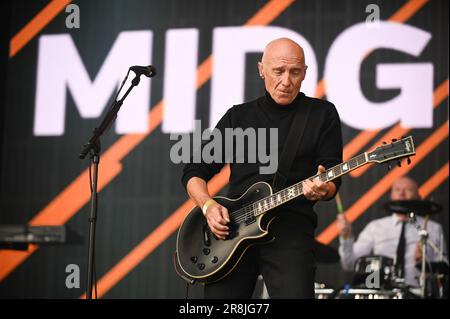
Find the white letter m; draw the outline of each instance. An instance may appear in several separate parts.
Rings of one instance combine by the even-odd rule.
[[[151,60],[152,42],[152,31],[129,31],[120,33],[104,61],[93,82],[92,82],[70,35],[66,34],[58,35],[45,35],[40,37],[39,42],[34,127],[34,134],[38,136],[48,136],[63,135],[65,126],[66,86],[70,91],[76,106],[82,118],[96,118],[100,116],[112,95],[121,83],[128,68],[132,65],[149,65]],[[150,81],[146,80],[140,83],[139,87],[131,92],[120,111],[117,119],[116,130],[118,134],[145,132],[147,128],[150,91]],[[94,56],[94,51],[89,54]],[[126,83],[123,90],[127,88]]]

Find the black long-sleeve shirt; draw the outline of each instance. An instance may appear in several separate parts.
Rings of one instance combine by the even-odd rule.
[[[248,128],[265,128],[268,133],[271,128],[278,128],[278,161],[280,156],[294,116],[296,108],[301,107],[308,99],[312,106],[300,146],[298,149],[291,168],[286,187],[316,174],[318,165],[329,168],[342,162],[342,139],[340,121],[336,108],[332,103],[323,100],[307,97],[301,92],[290,105],[278,105],[266,91],[266,95],[244,104],[236,105],[229,109],[217,124],[216,129],[220,130],[223,140],[225,136],[225,128],[240,128],[244,130]],[[244,193],[246,189],[256,182],[261,181],[272,183],[274,174],[260,174],[260,166],[268,166],[268,163],[260,163],[257,156],[256,163],[235,163],[235,157],[230,165],[231,170],[229,191],[227,196],[232,198],[238,197]],[[302,197],[293,200],[278,208],[284,211],[282,219],[288,224],[296,220],[296,215],[306,217],[314,228],[317,223],[317,217],[313,209],[314,203]],[[224,160],[219,163],[190,163],[185,165],[182,180],[185,187],[190,178],[199,177],[207,181],[220,171],[225,164]],[[339,178],[333,181],[338,189],[341,183]],[[267,143],[266,149],[269,149],[269,138],[267,133]],[[255,147],[258,151],[258,142]],[[245,147],[247,152],[248,143]]]

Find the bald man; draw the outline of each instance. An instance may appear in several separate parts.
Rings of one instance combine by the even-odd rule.
[[[341,264],[345,270],[353,270],[357,259],[364,256],[373,255],[381,255],[391,258],[395,260],[397,256],[397,249],[402,227],[402,222],[406,222],[408,218],[405,214],[393,214],[370,222],[359,235],[356,242],[352,234],[351,225],[344,215],[338,215],[337,224],[340,235],[340,242],[339,253],[341,257]],[[419,287],[419,272],[415,265],[421,258],[421,252],[418,248],[419,235],[417,230],[414,225],[405,223],[404,233],[405,237],[404,274],[399,275],[404,278],[406,284],[415,287]],[[420,199],[417,183],[411,177],[405,176],[396,180],[391,187],[390,200],[413,200]],[[443,233],[441,225],[429,219],[426,224],[429,235],[429,240],[436,244],[439,248],[440,245],[446,257],[445,241],[443,239]],[[427,252],[427,257],[428,261],[438,261],[441,256],[428,245]],[[417,223],[422,226],[426,223],[423,217],[417,216]]]
[[[307,69],[306,61],[303,50],[296,42],[286,38],[271,41],[265,48],[262,59],[258,64],[259,75],[264,82],[265,94],[256,100],[231,107],[217,124],[216,128],[225,136],[225,128],[255,129],[259,139],[260,129],[265,128],[267,134],[272,127],[278,131],[277,147],[269,149],[279,158],[282,151],[295,114],[299,112],[302,117],[306,117],[306,107],[310,104],[310,112],[304,128],[304,134],[287,177],[286,187],[342,162],[342,142],[340,122],[337,111],[333,104],[322,100],[311,98],[300,92],[302,82],[305,78]],[[314,231],[317,224],[317,217],[313,209],[315,202],[334,198],[341,181],[337,179],[327,184],[317,180],[303,183],[304,196],[278,207],[272,211],[276,217],[269,227],[269,232],[276,238],[270,244],[256,245],[248,249],[235,269],[223,279],[215,283],[205,285],[205,298],[251,298],[258,275],[263,274],[270,298],[314,298],[314,277],[315,273],[314,244]],[[228,210],[212,199],[206,184],[225,164],[224,158],[221,162],[206,163],[206,162],[186,164],[182,180],[190,197],[203,210],[207,224],[213,233],[221,240],[225,240],[229,232],[228,224],[230,220]],[[229,160],[231,172],[227,197],[238,198],[255,182],[264,181],[272,184],[274,174],[262,174],[259,169],[262,165],[258,158],[256,163],[246,162],[235,162],[234,158]],[[255,151],[260,155],[262,147],[258,141]],[[245,154],[250,150],[246,145]],[[263,154],[267,154],[267,149],[263,149]],[[298,147],[291,144],[290,148]]]

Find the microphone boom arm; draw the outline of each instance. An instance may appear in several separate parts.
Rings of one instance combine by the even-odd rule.
[[[99,142],[100,138],[103,134],[116,118],[119,111],[122,105],[124,100],[134,87],[138,85],[140,81],[140,75],[136,75],[132,81],[132,85],[128,89],[122,98],[119,100],[114,101],[98,128],[94,128],[93,135],[90,139],[84,146],[79,156],[80,159],[84,159],[91,149],[95,148]]]

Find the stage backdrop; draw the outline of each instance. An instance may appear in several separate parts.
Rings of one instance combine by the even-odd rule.
[[[370,220],[386,215],[382,208],[393,180],[407,173],[419,182],[422,195],[443,205],[444,210],[433,218],[442,223],[448,240],[448,26],[448,1],[261,1],[174,1],[118,1],[39,1],[14,1],[9,10],[10,30],[8,55],[5,97],[2,101],[1,140],[0,224],[63,225],[80,238],[65,245],[32,247],[26,252],[0,250],[0,297],[79,298],[85,290],[89,201],[88,161],[77,158],[80,150],[104,115],[129,67],[133,65],[155,65],[158,74],[151,79],[143,77],[124,104],[116,122],[102,139],[96,248],[96,270],[99,298],[184,298],[184,282],[175,275],[172,263],[178,225],[192,206],[180,182],[182,165],[170,161],[170,150],[176,141],[169,139],[172,133],[192,132],[194,119],[201,119],[204,127],[214,125],[228,107],[263,95],[263,84],[258,76],[257,65],[264,47],[270,40],[284,36],[292,38],[304,47],[309,68],[302,90],[307,94],[333,101],[342,120],[345,159],[395,138],[412,134],[418,150],[410,165],[388,171],[386,166],[373,166],[344,177],[340,193],[344,207],[357,235]],[[337,211],[335,200],[316,205],[319,220],[317,239],[334,247],[338,244],[334,222]],[[338,264],[318,266],[317,281],[338,288],[350,281],[352,275],[343,272]],[[226,193],[228,172],[224,171],[209,183],[218,194]],[[76,274],[79,266],[80,287],[66,287],[68,276]],[[190,296],[201,297],[200,287],[193,287]]]

